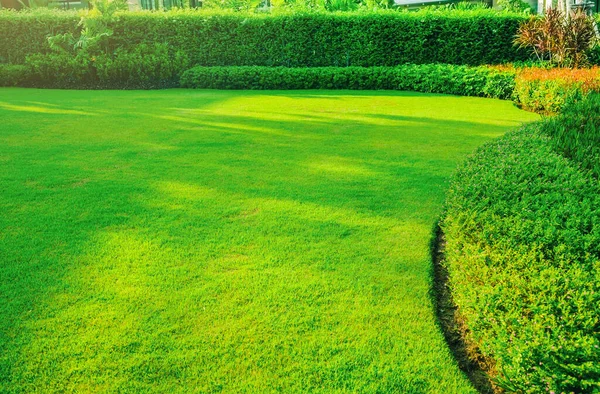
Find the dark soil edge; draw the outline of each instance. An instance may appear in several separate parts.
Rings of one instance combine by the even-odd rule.
[[[432,293],[437,319],[446,341],[459,367],[469,379],[475,388],[482,394],[494,394],[503,392],[492,383],[487,372],[489,365],[474,346],[470,345],[466,339],[466,330],[459,314],[449,286],[449,274],[444,262],[445,238],[442,230],[437,223],[434,228],[430,247],[433,269],[433,282]]]

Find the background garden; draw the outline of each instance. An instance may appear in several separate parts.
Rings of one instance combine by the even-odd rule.
[[[52,10],[28,2],[29,10],[0,10],[0,152],[1,174],[0,261],[0,392],[50,391],[347,392],[600,392],[600,95],[600,53],[594,16],[550,10],[543,16],[531,16],[524,2],[500,2],[501,11],[467,3],[405,12],[377,2],[270,3],[224,2],[167,11],[126,11],[123,3],[99,1],[83,12]],[[460,369],[443,339],[441,321],[448,341],[457,338],[466,350]],[[434,285],[434,266],[448,275],[445,283]],[[431,264],[430,241],[444,256]],[[448,287],[449,300],[439,299]]]

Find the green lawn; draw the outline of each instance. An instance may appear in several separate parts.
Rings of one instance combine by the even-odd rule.
[[[0,89],[0,392],[198,392],[261,393],[270,392],[473,393],[467,378],[459,371],[437,325],[431,298],[431,267],[428,246],[433,225],[440,214],[448,178],[458,162],[479,145],[536,116],[516,109],[511,103],[496,100],[410,93],[317,91],[289,92],[201,91],[68,91]]]

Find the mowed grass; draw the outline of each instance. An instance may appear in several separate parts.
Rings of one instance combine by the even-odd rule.
[[[0,89],[0,392],[187,392],[266,393],[272,392],[469,393],[474,391],[455,363],[437,324],[430,292],[432,279],[428,246],[433,225],[440,214],[447,182],[456,164],[477,146],[536,116],[517,110],[511,103],[486,99],[390,92],[241,92],[172,90],[143,92]]]

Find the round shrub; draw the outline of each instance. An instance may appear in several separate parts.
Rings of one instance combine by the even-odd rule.
[[[457,170],[450,187],[442,226],[446,239],[446,260],[453,296],[467,331],[466,340],[476,346],[492,368],[489,372],[496,383],[507,391],[527,393],[556,392],[594,393],[600,391],[600,183],[586,170],[557,152],[549,135],[540,130],[541,124],[533,124],[482,147]]]

